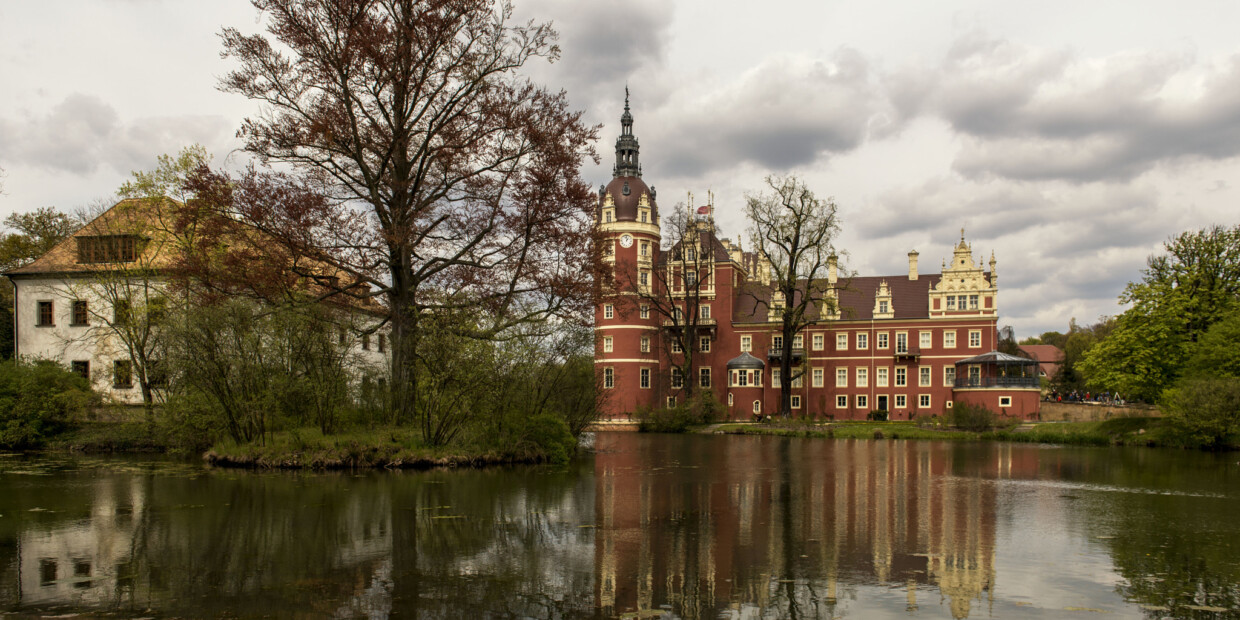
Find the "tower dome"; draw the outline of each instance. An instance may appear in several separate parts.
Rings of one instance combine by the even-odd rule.
[[[616,162],[613,169],[613,179],[605,186],[600,188],[599,205],[600,210],[609,202],[615,206],[615,219],[619,222],[634,222],[638,220],[638,205],[650,206],[652,222],[657,220],[656,191],[641,179],[641,168],[639,160],[639,144],[632,127],[633,119],[630,109],[628,87],[626,91],[624,111],[621,117],[622,131],[616,142]]]

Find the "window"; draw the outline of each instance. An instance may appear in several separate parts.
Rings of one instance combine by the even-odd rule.
[[[645,304],[641,304],[639,311],[639,315],[641,319],[649,319],[649,305]]]
[[[867,395],[857,395],[855,397],[856,405],[858,409],[868,409],[868,399]]]
[[[896,353],[908,353],[908,340],[907,333],[903,332],[896,333]]]
[[[944,382],[944,386],[954,386],[955,381],[955,377],[956,371],[954,366],[946,366],[943,370]]]
[[[378,352],[382,353],[386,351],[386,338],[385,334],[378,334],[377,345]]]
[[[83,236],[76,238],[78,259],[79,263],[131,262],[136,260],[140,238],[136,235],[106,235],[104,236]]]
[[[639,274],[639,286],[644,288],[648,286],[649,282],[649,273],[645,271],[641,271]]]
[[[931,367],[919,367],[919,386],[926,387],[931,386]]]
[[[130,360],[115,360],[113,371],[113,387],[119,389],[125,389],[132,388],[132,365]]]
[[[999,399],[999,406],[1006,408],[1012,406],[1012,398],[1009,396],[1001,396]]]
[[[745,336],[741,336],[741,342],[740,347],[742,351],[747,352],[752,351],[752,337],[748,335],[743,335]]]
[[[979,309],[979,295],[969,295],[969,310],[975,310]]]
[[[650,340],[648,336],[642,336],[640,343],[640,351],[643,353],[650,353]]]
[[[87,302],[82,300],[75,300],[73,303],[72,325],[81,326],[89,325],[89,315]]]
[[[946,296],[946,310],[956,310],[956,296],[952,295]]]
[[[752,409],[754,414],[761,414],[761,400],[754,400],[752,405]]]
[[[676,396],[668,396],[666,402],[668,408],[672,408],[676,406]]]
[[[812,368],[812,387],[820,388],[824,386],[824,368]]]
[[[642,389],[650,389],[650,372],[651,372],[649,368],[641,368],[639,376],[639,387]]]
[[[932,347],[932,332],[928,331],[920,331],[919,334],[919,347],[924,350]]]
[[[362,342],[361,346],[363,350],[370,350],[370,335],[365,332],[362,336]]]
[[[90,362],[87,360],[83,361],[71,361],[71,372],[80,376],[90,381]]]
[[[123,299],[115,301],[113,312],[113,325],[126,325],[131,311],[130,301]]]
[[[980,365],[970,365],[968,369],[968,374],[969,384],[972,386],[976,386],[980,384]]]
[[[948,400],[950,401],[945,401],[945,402],[944,406],[946,410],[949,410],[953,408],[953,401]]]
[[[782,369],[778,368],[774,368],[771,372],[772,380],[772,387],[778,386],[782,386]]]
[[[642,210],[640,216],[641,214],[641,222],[646,223],[648,222],[648,217],[649,215],[648,210]]]
[[[610,319],[614,318],[614,306],[610,304],[604,304],[604,310],[603,314],[605,319]]]
[[[801,409],[801,395],[792,395],[790,401],[791,399],[791,409]]]
[[[879,314],[885,314],[889,313],[889,302],[885,300],[879,302]]]
[[[792,388],[799,388],[803,387],[803,379],[804,373],[802,372],[794,377],[792,381]]]
[[[825,339],[823,334],[819,333],[817,334],[813,334],[812,338],[813,350],[818,351],[823,350],[825,343]]]
[[[671,369],[671,387],[675,389],[681,389],[684,385],[684,377],[681,368],[675,367]]]
[[[889,368],[877,368],[876,371],[876,385],[879,387],[888,387],[888,382]]]
[[[745,387],[748,385],[749,371],[741,370],[737,371],[733,370],[732,373],[732,385],[736,387]]]
[[[753,386],[760,387],[762,386],[762,370],[754,370],[752,376],[752,380],[751,382]]]
[[[685,281],[686,287],[691,287],[696,285],[698,280],[698,275],[696,271],[690,270],[685,273]]]
[[[683,316],[684,318],[683,309],[678,306],[673,309],[673,316],[674,322],[678,324],[683,323]]]
[[[895,369],[895,386],[900,387],[907,385],[907,368],[900,367]]]
[[[691,246],[687,246],[684,251],[685,261],[695,261],[695,249]]]
[[[836,378],[835,387],[848,387],[848,372],[847,368],[836,368]]]
[[[868,386],[868,368],[856,368],[856,387],[863,388]]]
[[[711,368],[699,368],[699,382],[700,387],[705,388],[711,388]]]
[[[773,336],[772,339],[771,349],[775,351],[779,351],[783,349],[783,338],[781,334],[777,336]]]
[[[927,409],[931,407],[931,395],[926,394],[919,395],[919,400],[918,407],[921,409]]]
[[[882,349],[884,350],[889,348],[889,341],[887,333],[884,332],[877,334],[877,349]]]
[[[683,348],[678,338],[671,340],[671,351],[674,353],[683,353]]]
[[[604,371],[604,388],[609,389],[614,388],[614,370],[610,367],[605,367],[603,373]]]
[[[837,335],[836,340],[836,350],[842,351],[843,350],[847,350],[848,346],[848,336],[845,332]]]
[[[603,339],[603,352],[613,352],[613,338],[609,336],[605,336]],[[364,340],[364,348],[366,348],[366,340]]]
[[[734,396],[731,392],[730,394],[729,392],[727,401],[729,407],[733,406],[734,402]]]
[[[642,241],[640,244],[640,256],[649,256],[649,243],[646,241]],[[641,212],[644,219],[646,215],[646,212],[645,211]]]
[[[860,350],[868,349],[868,334],[862,333],[858,333],[856,336],[856,348]]]
[[[836,400],[836,408],[847,408],[848,404],[848,397],[845,395],[837,395]]]
[[[943,332],[943,348],[955,348],[956,344],[956,332],[953,330]]]
[[[907,399],[906,395],[900,394],[895,396],[895,408],[907,408]]]
[[[700,352],[709,353],[711,348],[711,340],[709,336],[700,337]]]
[[[969,348],[979,348],[981,345],[981,330],[969,330]]]
[[[699,307],[699,313],[701,319],[711,319],[711,308],[709,304],[704,304]]]
[[[50,301],[39,301],[37,304],[37,315],[36,326],[54,326],[54,302]]]
[[[798,334],[793,337],[793,343],[792,348],[795,350],[799,350],[803,349],[803,334]]]

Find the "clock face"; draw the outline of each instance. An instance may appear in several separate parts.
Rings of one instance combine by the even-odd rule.
[[[622,247],[627,248],[631,247],[633,243],[633,237],[629,234],[625,234],[620,237],[620,243]]]

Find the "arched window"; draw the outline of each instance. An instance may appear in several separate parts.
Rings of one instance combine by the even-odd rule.
[[[753,413],[757,414],[761,413],[761,400],[753,400]]]

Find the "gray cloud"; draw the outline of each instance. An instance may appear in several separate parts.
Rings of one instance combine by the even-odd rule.
[[[112,106],[93,96],[75,93],[49,108],[44,116],[29,116],[19,119],[0,119],[0,159],[11,167],[26,166],[86,176],[105,166],[121,172],[149,167],[156,155],[175,152],[190,143],[214,144],[226,140],[229,134],[229,122],[218,116],[155,117],[123,121]]]
[[[890,116],[885,99],[867,59],[853,49],[841,49],[825,60],[794,55],[769,58],[731,83],[704,93],[683,89],[657,114],[660,148],[653,152],[652,162],[663,174],[689,176],[751,163],[777,173],[812,163],[830,155],[851,151],[863,143],[871,132],[885,129]]]
[[[1067,52],[1037,50],[976,33],[958,39],[937,68],[909,68],[892,73],[885,80],[895,108],[906,118],[924,114],[940,116],[967,137],[953,166],[966,177],[982,179],[993,177],[1034,180],[1064,179],[1075,182],[1132,179],[1163,163],[1197,159],[1227,159],[1240,155],[1240,56],[1234,56],[1216,66],[1207,66],[1188,55],[1159,53],[1121,54],[1100,58],[1081,58]]]

